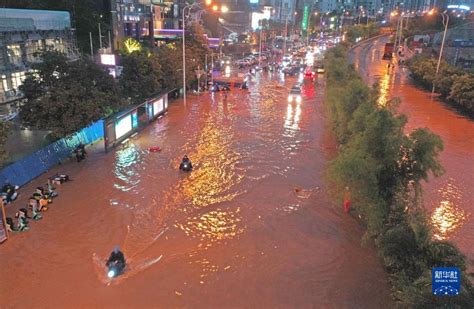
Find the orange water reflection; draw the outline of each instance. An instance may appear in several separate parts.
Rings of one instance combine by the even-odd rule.
[[[232,239],[243,231],[243,227],[238,227],[238,223],[241,221],[240,214],[240,208],[238,208],[234,211],[230,210],[222,210],[211,211],[202,215],[193,217],[187,220],[187,222],[175,224],[179,228],[188,236],[212,242],[223,240]]]
[[[300,103],[297,103],[295,108],[294,106],[293,108],[293,104],[289,103],[287,107],[287,113],[284,125],[285,129],[287,129],[287,133],[294,133],[299,130],[299,125],[301,114],[301,108]]]
[[[379,81],[379,95],[378,102],[377,102],[379,107],[386,107],[387,103],[390,99],[389,97],[390,95],[389,88],[391,75],[389,74],[384,74]]]
[[[195,146],[196,152],[189,154],[192,160],[197,163],[196,167],[180,185],[181,187],[178,191],[182,194],[184,199],[191,204],[193,208],[203,208],[209,205],[232,200],[240,193],[232,190],[236,184],[240,183],[243,177],[236,172],[235,166],[240,157],[238,153],[230,150],[230,143],[233,137],[233,133],[227,126],[223,125],[216,119],[210,119],[200,133],[198,144]]]
[[[445,184],[439,191],[441,195],[441,200],[438,206],[433,211],[431,218],[433,229],[433,236],[435,239],[442,240],[448,239],[467,219],[468,215],[464,210],[458,207],[459,201],[462,201],[462,194],[460,189],[452,183],[453,179],[450,179],[450,183]]]
[[[229,125],[223,110],[218,109],[218,113],[214,116],[207,119],[199,133],[196,146],[192,146],[196,151],[188,154],[195,164],[195,168],[191,174],[183,175],[183,179],[172,192],[174,196],[168,195],[170,202],[187,214],[187,219],[176,222],[175,226],[183,231],[189,237],[199,239],[203,242],[199,246],[209,247],[213,242],[233,238],[244,230],[239,226],[240,220],[240,207],[226,209],[223,203],[232,200],[242,192],[235,189],[236,185],[240,183],[243,178],[242,171],[235,167],[242,155],[232,150],[231,143],[234,137],[234,132]]]

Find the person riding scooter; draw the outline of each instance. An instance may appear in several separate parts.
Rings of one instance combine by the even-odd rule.
[[[191,162],[187,155],[184,155],[184,156],[181,163],[179,167],[180,170],[187,171],[191,171],[193,167]]]
[[[79,162],[85,159],[87,153],[85,149],[85,145],[82,143],[81,143],[75,148],[74,152],[76,156],[77,162]]]
[[[107,260],[106,265],[109,269],[108,276],[111,278],[121,274],[123,271],[126,265],[126,261],[123,253],[120,251],[119,246],[116,246],[110,255],[109,259]]]

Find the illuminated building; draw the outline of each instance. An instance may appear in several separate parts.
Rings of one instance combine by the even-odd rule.
[[[64,53],[71,59],[78,58],[78,52],[75,41],[74,32],[71,28],[70,12],[60,11],[30,10],[22,9],[0,9],[0,103],[3,103],[16,100],[23,96],[18,89],[25,78],[28,71],[30,71],[31,64],[40,61],[36,53],[46,50],[54,49]]]

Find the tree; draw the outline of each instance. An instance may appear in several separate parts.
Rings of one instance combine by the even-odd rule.
[[[347,64],[346,53],[342,47],[328,51],[326,58],[327,86],[327,104],[331,123],[341,144],[339,152],[331,162],[329,168],[329,176],[339,195],[342,187],[349,186],[352,193],[353,206],[363,219],[367,226],[366,236],[372,237],[378,248],[390,277],[395,298],[403,307],[418,308],[437,308],[446,307],[461,308],[474,306],[474,290],[467,277],[462,280],[461,294],[454,298],[443,298],[432,296],[430,286],[431,267],[456,266],[465,271],[465,259],[455,247],[448,243],[433,241],[431,233],[421,201],[421,181],[428,181],[428,175],[438,176],[444,171],[438,158],[444,146],[440,138],[426,129],[416,129],[409,134],[405,134],[406,117],[398,113],[389,107],[377,105],[376,89],[371,90],[360,81],[360,77],[354,76],[355,68]],[[474,85],[469,83],[466,76],[456,76],[452,89],[457,82],[466,88],[457,89],[459,95],[473,91]],[[416,62],[416,74],[424,79],[424,64],[432,69],[432,63],[421,62]]]
[[[146,51],[136,51],[129,54],[123,55],[121,60],[123,68],[122,74],[120,78],[119,83],[123,93],[126,97],[130,98],[132,103],[140,103],[162,91],[162,81],[161,67],[159,64],[157,56]]]
[[[11,124],[8,122],[0,121],[0,165],[4,165],[3,164],[7,158],[7,153],[5,149],[5,144],[7,140],[11,127]]]
[[[472,113],[474,112],[474,76],[469,74],[462,74],[464,75],[454,77],[452,87],[448,99],[455,101],[458,104]]]
[[[208,30],[210,35],[213,37],[219,37],[222,32],[222,27],[219,21],[219,16],[216,14],[203,14],[202,16],[202,20],[204,27]]]
[[[463,70],[460,68],[452,66],[448,64],[445,61],[441,61],[439,71],[434,80],[436,87],[437,92],[440,93],[443,98],[447,98],[449,96],[455,77],[463,74]]]
[[[32,66],[33,72],[27,73],[27,77],[19,89],[24,93],[26,100],[33,100],[41,96],[52,87],[58,80],[66,75],[69,68],[68,59],[62,52],[52,50],[54,51],[47,51],[40,54],[41,62],[33,63]]]
[[[162,82],[162,88],[167,90],[171,90],[182,86],[182,54],[180,50],[175,43],[171,43],[159,47],[156,51],[156,56],[161,66],[161,71],[163,76],[165,77]]]
[[[49,54],[57,52],[46,52],[41,56],[45,61],[36,75],[29,75],[27,89],[22,86],[21,91],[30,92],[26,103],[20,107],[20,115],[24,124],[31,127],[50,130],[53,138],[61,138],[80,130],[101,118],[119,110],[125,103],[119,96],[119,90],[114,80],[109,74],[96,64],[86,59],[81,59],[77,61],[66,63],[63,58]],[[56,64],[51,59],[59,60]],[[57,70],[50,69],[57,68]]]
[[[436,60],[432,59],[428,59],[422,55],[417,55],[408,61],[409,68],[411,72],[411,76],[415,82],[424,87],[428,89],[428,88],[432,87],[434,79],[436,75],[436,64],[437,66]]]
[[[207,39],[204,35],[204,32],[202,26],[196,23],[191,24],[193,25],[188,26],[189,31],[186,34],[186,77],[187,87],[196,82],[197,78],[195,72],[199,68],[204,69],[205,55],[211,52],[208,47],[208,43]]]

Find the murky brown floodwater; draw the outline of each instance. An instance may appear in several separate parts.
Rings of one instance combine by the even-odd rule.
[[[474,121],[467,119],[443,103],[432,99],[431,94],[413,86],[408,76],[408,69],[404,67],[398,67],[394,70],[387,71],[387,62],[381,60],[384,45],[388,38],[384,37],[367,44],[363,44],[350,55],[355,65],[362,71],[365,78],[371,83],[379,80],[381,85],[382,102],[392,96],[401,98],[399,111],[409,116],[409,120],[406,128],[408,132],[419,127],[427,127],[442,138],[445,148],[441,156],[441,161],[447,173],[438,178],[430,178],[429,182],[424,185],[424,200],[425,206],[429,211],[435,237],[439,239],[448,239],[454,241],[462,251],[470,260],[474,262],[474,221],[472,216],[474,209]]]
[[[277,76],[266,76],[251,83],[250,93],[234,91],[225,103],[220,95],[191,97],[185,107],[181,101],[173,102],[167,115],[153,124],[121,149],[104,155],[99,146],[85,162],[67,164],[54,170],[69,173],[75,180],[58,188],[60,195],[40,222],[31,222],[30,231],[12,235],[11,239],[0,246],[0,296],[2,308],[43,307],[47,308],[90,307],[289,307],[371,308],[390,307],[386,277],[373,249],[361,247],[360,240],[363,230],[355,221],[330,205],[323,180],[323,172],[327,162],[328,136],[324,131],[323,99],[324,81],[319,78],[315,84],[305,82],[303,103],[287,103],[287,94],[295,79],[284,81]],[[107,282],[102,262],[116,244],[120,244],[128,260],[130,269],[111,284]],[[177,169],[180,159],[186,152],[197,166],[191,174],[180,173]],[[45,176],[22,189],[22,198],[14,204],[16,208],[23,204],[34,187],[45,182]],[[164,151],[150,154],[147,148],[159,145]],[[11,215],[13,210],[10,204],[7,211]]]

